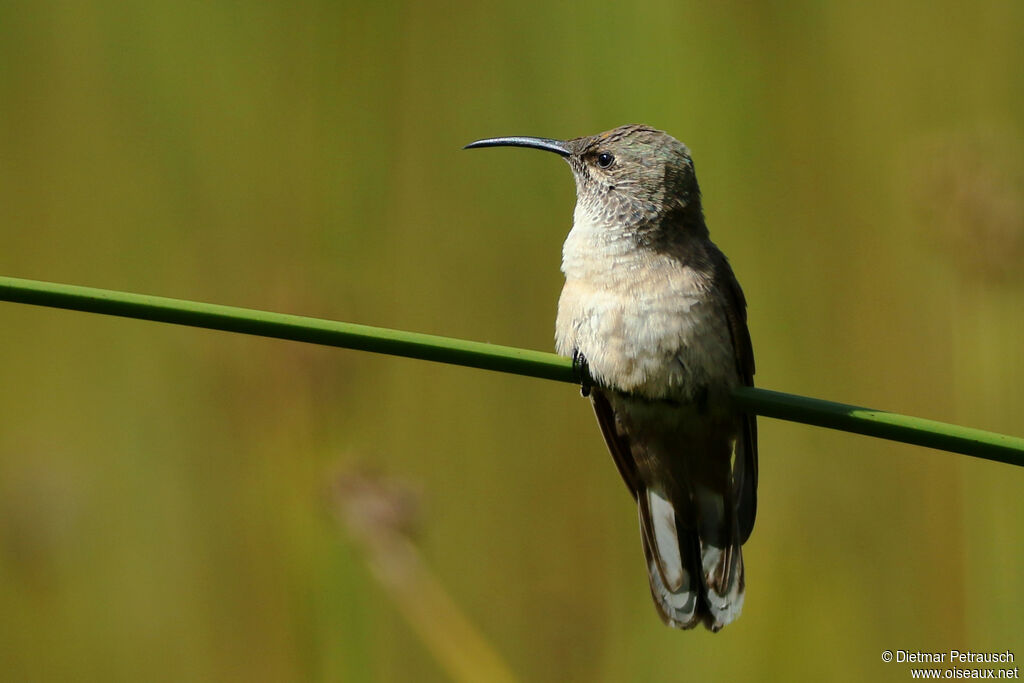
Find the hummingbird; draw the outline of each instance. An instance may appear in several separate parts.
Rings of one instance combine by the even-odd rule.
[[[665,132],[643,125],[626,125],[595,135],[565,140],[534,137],[496,137],[471,142],[466,148],[513,146],[555,152],[569,163],[578,193],[572,227],[563,245],[561,268],[566,280],[558,302],[555,335],[557,353],[572,358],[585,396],[589,396],[606,445],[637,507],[650,590],[660,617],[669,626],[688,630],[700,623],[715,633],[738,617],[742,609],[746,586],[741,548],[751,534],[756,514],[757,445],[755,416],[739,411],[730,400],[733,388],[753,385],[754,357],[747,325],[745,297],[726,257],[710,239],[689,148]]]

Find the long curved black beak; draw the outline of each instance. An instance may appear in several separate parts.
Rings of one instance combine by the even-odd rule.
[[[566,141],[546,138],[515,136],[511,137],[501,137],[478,140],[467,144],[464,149],[504,146],[525,147],[553,152],[564,157],[570,156],[572,152],[569,148]]]

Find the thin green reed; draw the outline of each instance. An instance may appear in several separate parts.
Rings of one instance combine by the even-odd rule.
[[[0,300],[291,340],[472,367],[577,384],[581,380],[568,360],[555,354],[437,336],[306,317],[132,293],[0,276]],[[939,449],[1024,467],[1024,439],[950,424],[764,389],[745,387],[736,390],[733,396],[739,408],[759,415]]]

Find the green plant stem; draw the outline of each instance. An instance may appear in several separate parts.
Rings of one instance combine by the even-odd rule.
[[[568,359],[550,353],[307,317],[108,290],[0,276],[0,300],[292,340],[466,366],[571,383],[581,382]],[[740,409],[760,415],[903,442],[1024,466],[1024,439],[924,419],[752,387],[737,388],[734,397]]]
[[[740,387],[733,392],[736,404],[746,411],[770,417],[958,453],[1024,467],[1024,439],[1007,435],[879,410],[753,387]]]

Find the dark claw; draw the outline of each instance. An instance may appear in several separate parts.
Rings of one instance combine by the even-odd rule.
[[[585,397],[589,396],[593,385],[593,381],[589,371],[589,366],[585,356],[577,349],[573,349],[572,363],[573,369],[581,385],[581,395]]]

